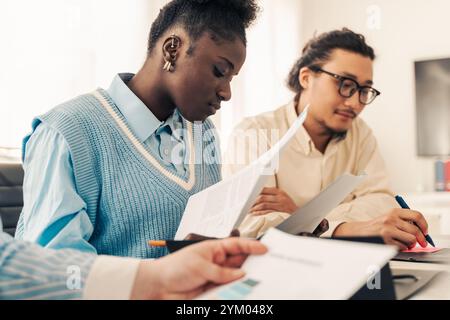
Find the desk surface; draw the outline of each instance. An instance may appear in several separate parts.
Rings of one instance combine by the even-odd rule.
[[[413,300],[428,300],[432,299],[441,300],[450,300],[450,264],[419,263],[411,262],[391,261],[390,264],[391,269],[429,270],[434,271],[444,271],[437,276],[428,284],[412,297]],[[450,236],[446,235],[447,236],[433,236],[433,239],[438,247],[446,248],[450,248]]]

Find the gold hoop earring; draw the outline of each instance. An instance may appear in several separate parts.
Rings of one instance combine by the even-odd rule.
[[[173,71],[173,67],[174,67],[172,64],[172,62],[168,61],[167,60],[163,68],[163,70],[164,70],[168,72],[172,72]]]

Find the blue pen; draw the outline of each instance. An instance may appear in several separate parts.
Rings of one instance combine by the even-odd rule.
[[[404,200],[401,196],[397,195],[395,198],[397,202],[401,207],[401,208],[406,209],[410,209],[406,202]],[[434,248],[435,246],[435,245],[432,239],[429,235],[425,235],[425,238],[429,244],[430,243]],[[415,223],[414,224],[420,229]]]

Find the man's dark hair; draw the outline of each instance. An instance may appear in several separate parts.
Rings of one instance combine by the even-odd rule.
[[[373,61],[375,58],[374,49],[368,46],[363,35],[354,32],[347,28],[343,28],[342,30],[336,30],[322,34],[310,40],[303,49],[301,57],[294,65],[290,72],[287,83],[289,88],[297,94],[296,100],[298,100],[303,89],[299,81],[299,76],[300,70],[304,67],[322,67],[323,64],[326,63],[335,49],[340,49],[360,54],[365,57],[369,57]]]
[[[204,32],[209,31],[215,36],[227,40],[234,40],[237,35],[246,45],[246,35],[245,31],[253,22],[256,18],[259,8],[255,0],[173,0],[163,7],[151,27],[148,43],[148,54],[150,54],[161,36],[170,28],[176,26],[181,26],[186,30],[193,44]]]

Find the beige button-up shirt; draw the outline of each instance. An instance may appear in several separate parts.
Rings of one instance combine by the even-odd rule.
[[[276,187],[282,189],[291,197],[298,207],[302,206],[323,190],[343,173],[359,174],[365,172],[369,177],[356,189],[336,208],[327,217],[330,223],[330,229],[322,236],[332,236],[337,226],[344,222],[369,220],[386,213],[391,209],[398,206],[389,187],[389,182],[384,163],[379,151],[376,140],[371,130],[362,119],[356,118],[344,139],[332,139],[323,154],[316,149],[307,131],[302,127],[280,157],[278,170],[276,174],[270,177],[267,187]],[[274,111],[244,119],[235,129],[230,139],[227,151],[224,158],[223,171],[224,178],[235,173],[256,159],[278,141],[287,131],[296,119],[297,115],[294,101]],[[256,216],[248,215],[240,227],[241,236],[258,237],[268,229],[280,223],[290,215],[282,212],[273,212],[263,216]]]

